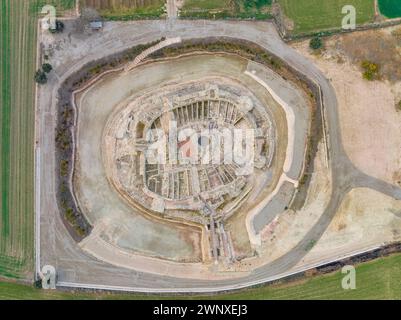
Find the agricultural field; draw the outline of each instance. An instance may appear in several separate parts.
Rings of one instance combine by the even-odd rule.
[[[185,0],[181,12],[181,17],[206,18],[228,18],[232,17],[237,18],[245,18],[266,19],[270,17],[270,6],[272,2],[271,0],[198,0]]]
[[[0,113],[0,180],[0,275],[5,277],[18,278],[31,278],[33,270],[34,216],[34,151],[34,111],[35,89],[33,78],[36,66],[36,49],[37,15],[44,1],[40,0],[1,0],[0,31],[1,36],[0,95],[1,106]],[[61,10],[68,10],[74,7],[74,0],[52,0],[45,3],[54,4]]]
[[[0,147],[1,151],[0,162],[1,180],[0,187],[1,193],[0,204],[1,208],[0,223],[0,275],[8,277],[25,277],[33,271],[33,256],[34,212],[33,208],[34,162],[33,146],[34,134],[34,85],[33,76],[36,65],[36,29],[37,21],[30,11],[31,1],[17,0],[3,0],[1,4],[0,33],[2,33],[0,77],[1,90],[0,95],[1,106],[0,115]]]
[[[165,0],[96,0],[80,0],[81,8],[88,8],[88,7],[96,9],[102,17],[106,19],[113,20],[128,20],[146,18],[157,18],[161,17],[164,13]]]
[[[373,21],[375,13],[374,4],[374,0],[327,0],[323,1],[319,0],[277,0],[283,10],[285,15],[294,22],[293,33],[297,34],[302,33],[307,33],[330,29],[337,29],[341,28],[341,23],[344,15],[342,13],[342,7],[346,5],[354,5],[357,11],[357,24],[363,24]]]
[[[75,6],[75,0],[38,0],[34,1],[30,1],[32,2],[34,7],[39,8],[43,7],[45,5],[52,5],[57,9],[61,11],[69,10],[74,8]],[[40,10],[41,9],[37,10],[40,11]]]
[[[401,17],[401,2],[398,0],[378,0],[379,7],[380,11],[381,14],[388,18],[396,18]]]
[[[270,285],[229,294],[210,296],[192,296],[188,299],[215,299],[241,300],[270,299],[268,300],[289,299],[395,299],[401,299],[401,270],[399,267],[401,263],[401,254],[383,258],[362,264],[356,267],[356,290],[343,290],[341,286],[341,281],[344,275],[340,271],[330,274],[317,276],[295,282],[284,284]],[[80,300],[85,299],[117,299],[126,300],[163,299],[170,298],[177,299],[177,297],[157,296],[134,294],[111,294],[103,293],[91,294],[83,292],[77,292],[73,293],[58,291],[47,291],[35,289],[31,286],[6,282],[0,282],[0,299],[76,299]]]

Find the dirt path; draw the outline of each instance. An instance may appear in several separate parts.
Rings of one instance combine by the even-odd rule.
[[[177,0],[167,0],[167,5],[166,3],[167,9],[167,14],[169,19],[176,19],[178,17],[178,13]]]

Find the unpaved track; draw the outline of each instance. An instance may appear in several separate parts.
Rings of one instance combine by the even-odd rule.
[[[166,4],[167,8],[167,14],[169,19],[176,19],[178,16],[178,9],[177,5],[176,0],[167,0]]]
[[[163,36],[168,37],[175,37],[179,36],[183,39],[224,36],[248,40],[259,44],[284,60],[321,86],[326,113],[329,134],[330,158],[333,180],[333,195],[327,208],[318,222],[310,230],[302,241],[292,250],[273,262],[256,270],[244,278],[211,282],[194,280],[170,278],[140,273],[108,265],[85,255],[70,237],[61,222],[56,205],[54,190],[54,125],[55,100],[58,83],[54,83],[52,97],[47,93],[50,103],[42,111],[41,116],[40,138],[42,162],[46,164],[41,166],[41,178],[42,184],[41,199],[42,238],[42,252],[46,252],[46,256],[42,255],[42,265],[49,263],[58,267],[60,284],[69,285],[65,282],[77,282],[85,284],[99,284],[102,288],[120,286],[125,290],[150,291],[191,291],[195,292],[225,290],[243,287],[277,278],[290,272],[303,258],[311,241],[317,241],[325,231],[335,214],[345,194],[354,187],[367,187],[377,190],[397,199],[401,199],[401,189],[363,174],[355,168],[346,155],[342,146],[339,125],[336,95],[330,83],[314,65],[288,46],[281,40],[272,24],[263,22],[192,21],[177,21],[173,23],[166,21],[143,21],[123,24],[104,30],[104,41],[92,46],[89,53],[85,51],[67,66],[55,68],[61,81],[90,61],[122,50],[140,43],[148,43]],[[46,97],[45,91],[41,96],[42,106]],[[48,118],[43,111],[50,111]],[[57,230],[55,234],[48,230]],[[56,258],[62,255],[62,259]]]

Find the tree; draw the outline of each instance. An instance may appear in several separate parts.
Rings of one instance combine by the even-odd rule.
[[[41,70],[37,70],[39,71],[36,71],[35,76],[35,81],[39,84],[46,84],[47,82],[47,77],[45,72]]]
[[[48,63],[44,63],[42,66],[42,70],[46,73],[50,73],[53,69],[52,65]]]
[[[55,27],[55,29],[49,28],[51,29],[49,29],[51,33],[62,33],[64,31],[64,27],[65,27],[63,22],[59,20],[56,20]]]
[[[322,48],[323,44],[323,42],[321,38],[319,37],[315,37],[311,39],[310,44],[310,48],[314,50],[318,50],[318,49]]]

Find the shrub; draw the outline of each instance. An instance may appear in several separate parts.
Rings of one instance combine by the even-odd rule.
[[[67,208],[65,212],[65,216],[68,222],[72,225],[76,224],[75,223],[75,217],[74,210],[71,208]]]
[[[36,71],[35,76],[34,78],[37,83],[40,84],[46,84],[47,82],[47,78],[46,73],[41,70],[37,70],[39,71]]]
[[[311,39],[310,44],[310,48],[314,50],[317,50],[323,47],[323,42],[321,38],[319,37],[315,37]]]
[[[371,81],[375,80],[379,78],[379,74],[380,68],[378,64],[372,62],[365,60],[367,61],[363,61],[361,64],[363,71],[363,78],[369,81]]]
[[[62,177],[66,177],[68,175],[69,163],[67,160],[61,160],[60,167],[60,174]]]
[[[53,69],[52,65],[48,63],[44,63],[42,66],[42,70],[46,73],[50,73]]]

